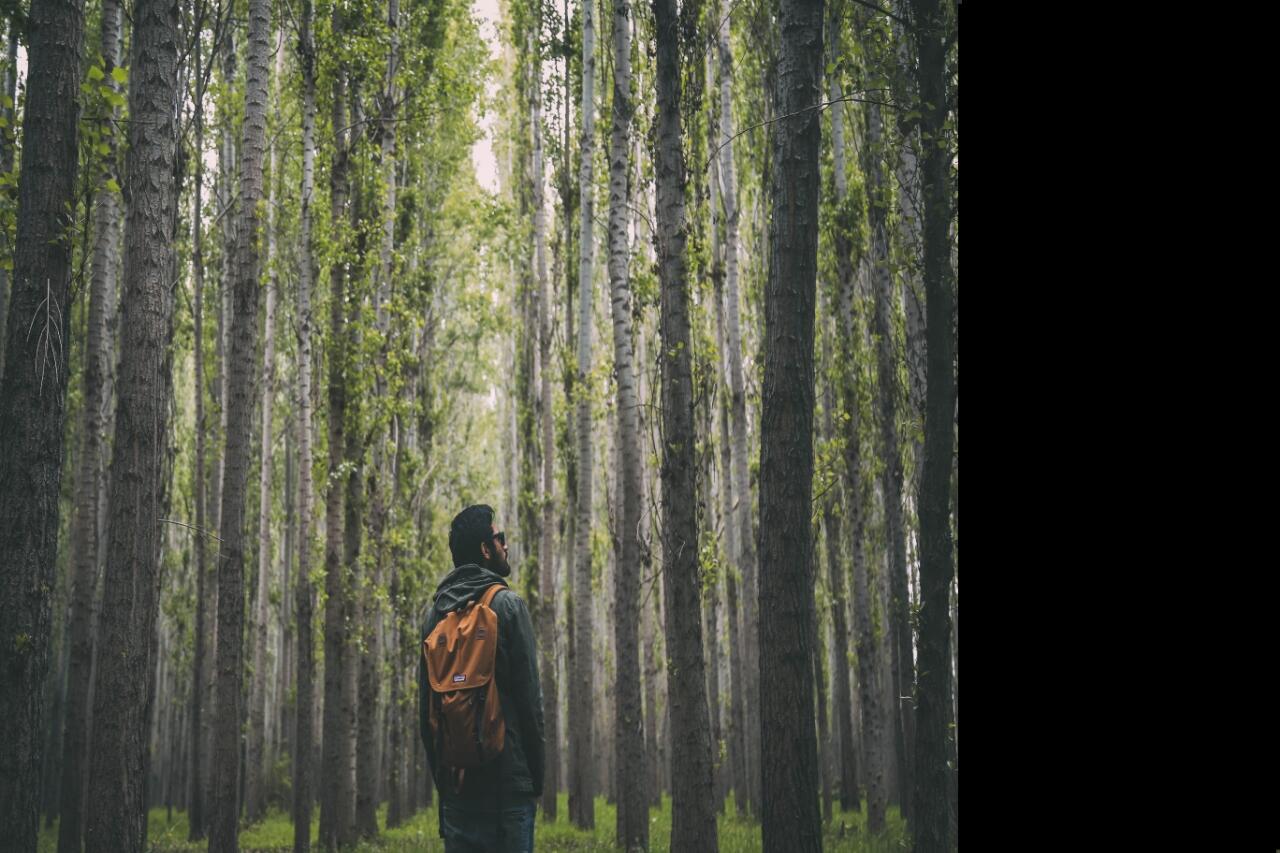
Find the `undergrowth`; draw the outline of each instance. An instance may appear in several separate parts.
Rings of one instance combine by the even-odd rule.
[[[549,824],[539,812],[535,833],[536,851],[572,851],[584,853],[614,851],[616,809],[601,796],[596,799],[594,830],[580,830],[569,823],[566,793],[559,794],[557,820]],[[831,821],[823,825],[823,850],[841,853],[898,853],[909,848],[904,825],[896,807],[890,807],[885,832],[871,837],[865,833],[865,811],[840,811],[838,805]],[[400,827],[383,831],[377,839],[361,842],[350,849],[352,853],[399,853],[443,851],[443,841],[439,838],[436,807],[418,813]],[[185,812],[155,808],[149,813],[148,850],[154,853],[190,853],[207,850],[207,842],[187,842],[188,824]],[[293,823],[287,813],[271,810],[261,822],[241,828],[239,847],[245,853],[292,851]],[[724,853],[762,850],[760,824],[734,814],[734,805],[731,798],[718,822],[719,849]],[[661,806],[650,809],[650,850],[656,853],[670,849],[671,801],[664,795]],[[57,853],[57,822],[41,832],[38,853]],[[318,808],[312,822],[313,849],[318,849]],[[379,826],[385,826],[386,807],[379,809]]]

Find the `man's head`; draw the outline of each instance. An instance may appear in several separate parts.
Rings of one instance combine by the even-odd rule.
[[[466,508],[453,519],[450,530],[449,544],[455,567],[471,563],[475,563],[504,577],[509,576],[511,570],[507,560],[507,550],[504,533],[499,533],[494,525],[494,509],[487,505],[474,505]]]

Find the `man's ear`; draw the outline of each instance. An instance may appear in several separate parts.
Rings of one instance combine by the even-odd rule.
[[[480,547],[481,549],[482,555],[485,560],[491,559],[492,557],[490,550],[485,543],[481,543]]]

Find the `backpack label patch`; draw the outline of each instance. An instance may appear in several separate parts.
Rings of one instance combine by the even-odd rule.
[[[457,674],[452,679],[454,683],[458,683],[463,682],[467,679],[465,674]]]

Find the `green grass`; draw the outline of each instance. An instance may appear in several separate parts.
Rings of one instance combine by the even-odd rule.
[[[568,821],[567,794],[559,794],[557,821],[549,824],[539,812],[535,833],[535,849],[542,851],[614,851],[616,809],[601,797],[596,798],[595,827],[593,831],[579,830]],[[908,848],[905,830],[897,807],[890,807],[885,832],[871,838],[865,834],[865,812],[840,812],[838,804],[832,821],[824,825],[824,850],[845,853],[895,853]],[[376,841],[358,843],[352,853],[409,853],[413,851],[443,851],[443,843],[439,837],[436,811],[434,807],[415,816],[399,828],[384,831]],[[150,811],[148,831],[149,850],[155,853],[187,853],[207,850],[207,842],[189,843],[186,813],[175,810],[170,818],[166,809],[158,808]],[[272,810],[262,822],[243,828],[239,836],[241,852],[291,851],[293,838],[292,822],[287,814]],[[732,799],[718,822],[719,849],[725,853],[762,850],[760,825],[735,815]],[[650,809],[650,850],[655,852],[670,849],[671,801],[664,795],[660,808]],[[38,848],[39,853],[56,853],[57,828],[56,824],[42,831]],[[312,822],[313,849],[318,833],[318,808]],[[379,825],[385,826],[385,806],[379,810]]]

